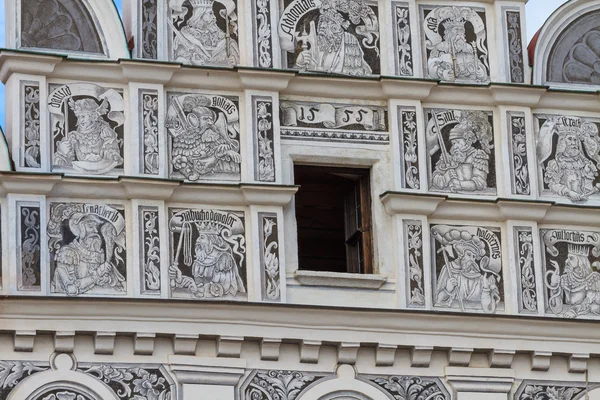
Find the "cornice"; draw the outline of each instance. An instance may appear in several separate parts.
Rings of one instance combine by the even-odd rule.
[[[561,224],[597,227],[600,223],[600,216],[599,207],[581,206],[574,206],[543,200],[507,199],[503,198],[489,199],[459,198],[442,195],[436,195],[388,191],[380,195],[380,199],[389,215],[418,215],[427,216],[432,219],[447,219],[471,221],[494,221],[503,222],[511,220],[520,221],[533,221],[543,224]]]
[[[239,92],[246,90],[275,91],[285,95],[379,100],[400,99],[416,100],[425,103],[447,103],[489,107],[500,105],[526,107],[537,109],[553,109],[596,112],[600,109],[600,94],[596,92],[552,89],[542,86],[493,82],[481,85],[450,83],[428,79],[386,76],[361,77],[245,67],[241,66],[233,68],[186,66],[176,63],[141,60],[84,60],[33,52],[10,50],[1,50],[0,55],[0,79],[5,83],[13,72],[45,76],[52,79],[96,81],[124,85],[133,82],[160,84],[173,88],[216,90]]]
[[[88,178],[67,176],[59,174],[39,174],[6,172],[0,174],[0,195],[19,194],[44,195],[48,197],[62,197],[86,199],[104,199],[127,200],[135,199],[158,200],[173,202],[215,204],[245,206],[252,205],[283,206],[289,203],[299,186],[283,185],[263,185],[248,183],[226,184],[218,184],[192,183],[173,180],[132,177],[98,178]]]

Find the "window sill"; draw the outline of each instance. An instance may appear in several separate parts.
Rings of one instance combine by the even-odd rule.
[[[385,283],[386,283],[388,278],[382,275],[368,274],[358,274],[331,272],[296,270],[294,277],[301,285],[310,286],[339,287],[342,288],[369,289],[373,290],[378,289]]]

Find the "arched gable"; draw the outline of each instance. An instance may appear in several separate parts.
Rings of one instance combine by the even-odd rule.
[[[48,52],[94,58],[108,58],[112,59],[129,58],[129,53],[122,23],[113,0],[8,0],[7,15],[13,18],[7,18],[10,25],[10,34],[7,40],[8,47],[26,50]]]
[[[533,83],[558,87],[587,88],[591,85],[596,90],[600,85],[600,0],[572,0],[561,7],[547,20],[542,29],[536,46]]]

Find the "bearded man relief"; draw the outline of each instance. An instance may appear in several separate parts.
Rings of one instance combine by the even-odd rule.
[[[211,180],[240,181],[240,168],[241,160],[239,130],[238,99],[218,95],[174,94],[169,94],[169,105],[167,113],[167,127],[169,134],[169,159],[171,171],[171,177],[178,178],[182,177],[190,181]]]
[[[598,175],[598,170],[600,166],[600,140],[599,133],[600,121],[575,117],[559,116],[548,116],[538,115],[537,117],[538,125],[537,150],[540,176],[543,183],[542,194],[550,192],[555,195],[563,197],[575,202],[585,202],[592,196],[597,195],[600,191],[600,181]]]
[[[489,81],[489,69],[485,19],[485,13],[468,7],[441,7],[433,9],[423,9],[423,24],[425,35],[426,61],[426,73],[430,78],[445,81],[451,81],[484,83]]]
[[[433,254],[432,258],[435,262],[434,291],[434,306],[442,308],[457,308],[464,311],[469,309],[480,310],[486,313],[495,313],[503,299],[503,292],[501,284],[501,272],[502,268],[500,232],[498,228],[462,226],[434,225],[431,230]]]
[[[74,171],[87,174],[106,174],[123,166],[123,151],[124,139],[123,126],[125,119],[122,93],[116,90],[103,88],[93,84],[79,83],[61,86],[52,86],[48,104],[53,135],[52,141],[53,147],[53,168],[65,171]]]
[[[125,294],[126,290],[125,220],[123,211],[108,205],[73,203],[51,203],[48,227],[49,245],[51,257],[51,292],[75,296],[85,294]]]
[[[281,47],[287,54],[289,68],[322,72],[362,76],[380,73],[379,34],[379,25],[377,13],[377,6],[358,0],[294,0],[285,2],[285,9],[282,13],[279,24],[279,34]]]
[[[229,0],[169,0],[170,13],[169,26],[171,45],[171,59],[181,63],[201,66],[205,65],[222,66],[234,66],[239,64],[240,60],[238,41],[236,6],[236,2]]]
[[[494,166],[492,115],[481,111],[449,110],[437,110],[433,109],[427,111],[427,144],[430,157],[430,170],[433,170],[430,177],[430,190],[435,191],[457,193],[471,193],[494,194],[496,184],[495,179]]]

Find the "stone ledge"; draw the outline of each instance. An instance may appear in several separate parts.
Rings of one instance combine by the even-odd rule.
[[[371,274],[357,274],[330,272],[312,271],[299,270],[295,272],[294,278],[302,285],[309,286],[334,287],[377,290],[385,283],[388,281],[386,276]]]

